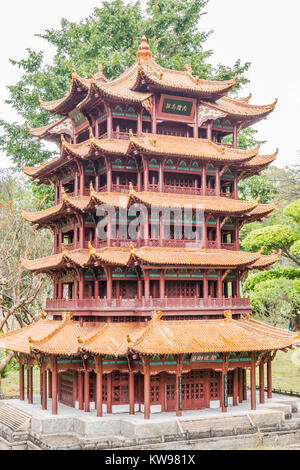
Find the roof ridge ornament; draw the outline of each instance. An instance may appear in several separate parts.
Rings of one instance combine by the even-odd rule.
[[[232,314],[231,310],[225,310],[224,313],[225,321],[230,322],[232,322]]]
[[[88,246],[90,256],[92,256],[96,254],[96,250],[95,249],[92,245],[91,241],[89,241]]]
[[[153,323],[160,322],[163,315],[163,312],[161,311],[152,311],[151,315],[151,319]]]
[[[139,59],[148,59],[152,57],[152,53],[151,53],[149,45],[145,36],[142,36],[141,41],[141,45],[140,43],[139,48],[136,56],[138,60]]]

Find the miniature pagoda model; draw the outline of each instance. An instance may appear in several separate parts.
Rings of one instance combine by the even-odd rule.
[[[47,409],[47,398],[52,397],[52,412],[56,415],[59,402],[87,411],[96,408],[98,417],[105,413],[142,411],[147,420],[152,412],[175,411],[178,417],[185,410],[214,407],[226,411],[228,404],[236,405],[247,398],[246,371],[251,371],[251,409],[256,407],[256,366],[260,373],[260,402],[264,401],[265,364],[269,399],[271,395],[271,362],[277,350],[293,347],[300,341],[293,333],[252,320],[249,299],[240,297],[240,280],[249,270],[267,268],[278,260],[280,254],[265,255],[239,251],[239,231],[244,223],[260,220],[272,212],[276,205],[238,200],[238,181],[261,172],[275,159],[276,154],[259,156],[259,146],[249,150],[238,150],[238,132],[266,117],[276,105],[252,106],[248,98],[233,100],[225,95],[236,85],[236,77],[228,81],[206,81],[194,76],[190,65],[180,72],[166,69],[154,62],[146,38],[142,38],[135,63],[116,80],[107,81],[100,66],[98,74],[82,79],[73,71],[72,89],[62,99],[41,103],[42,108],[62,119],[40,129],[29,129],[32,135],[60,144],[60,156],[35,168],[24,168],[24,172],[36,183],[53,185],[55,192],[55,207],[34,213],[23,212],[24,218],[38,228],[50,228],[54,235],[54,254],[39,260],[22,259],[24,266],[33,273],[46,273],[53,279],[53,298],[47,300],[46,310],[39,321],[25,328],[1,336],[0,346],[15,351],[20,364],[20,399],[24,401],[24,370],[27,369],[27,397],[30,404],[33,399],[32,366],[37,363],[41,369],[41,392],[42,408]],[[144,221],[136,226],[136,237],[129,236],[128,226],[133,221],[135,208],[143,207]],[[221,143],[228,134],[234,137],[231,145]],[[186,235],[183,226],[196,234],[194,238]],[[198,207],[202,208],[202,219],[195,216]]]

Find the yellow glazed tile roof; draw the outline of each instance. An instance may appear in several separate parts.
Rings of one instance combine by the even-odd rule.
[[[164,321],[160,319],[162,312],[153,312],[151,321],[143,323],[84,323],[81,327],[79,322],[71,321],[71,313],[64,313],[62,321],[54,321],[42,320],[24,328],[0,336],[0,347],[25,354],[36,353],[43,353],[47,355],[62,355],[73,356],[81,351],[95,355],[125,356],[129,351],[143,355],[180,354],[195,353],[268,351],[284,349],[294,345],[300,345],[300,336],[286,330],[280,329],[251,319],[237,320],[232,320],[231,315],[226,318],[217,320],[196,320]]]

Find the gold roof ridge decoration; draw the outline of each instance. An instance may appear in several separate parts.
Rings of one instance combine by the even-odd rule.
[[[139,48],[136,57],[139,59],[144,59],[144,60],[149,58],[152,57],[152,53],[151,53],[149,45],[145,36],[142,36],[141,41],[141,45],[140,43]]]

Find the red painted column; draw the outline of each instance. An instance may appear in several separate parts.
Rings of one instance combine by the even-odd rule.
[[[107,413],[111,414],[112,412],[112,371],[111,373],[107,374]]]
[[[29,404],[33,404],[33,367],[30,365],[28,365],[28,389],[29,393],[28,394],[28,402]]]
[[[143,293],[143,287],[142,280],[140,279],[138,279],[138,299],[142,299]]]
[[[237,406],[238,404],[239,385],[239,370],[237,367],[233,372],[233,406]]]
[[[165,271],[163,270],[161,270],[160,275],[160,279],[159,283],[160,287],[160,299],[164,299],[165,295]]]
[[[264,397],[264,363],[262,362],[259,366],[259,390],[260,404],[262,404],[265,402]]]
[[[220,197],[220,170],[218,166],[216,169],[216,187],[215,185],[216,189],[216,196]]]
[[[112,272],[110,267],[107,267],[106,270],[107,288],[107,295],[106,295],[108,300],[111,300],[112,298]]]
[[[83,374],[80,370],[78,373],[78,394],[79,410],[83,410],[84,408],[83,390]]]
[[[267,398],[270,399],[272,398],[272,384],[271,367],[271,358],[269,358],[267,362]]]
[[[234,198],[237,199],[238,197],[238,177],[236,173],[234,173]]]
[[[103,405],[103,397],[102,393],[103,385],[103,366],[102,357],[100,357],[99,359],[98,357],[96,376],[96,403],[97,417],[102,417],[103,415],[103,409],[102,411]]]
[[[207,128],[207,138],[208,140],[212,140],[212,129],[213,123],[211,122],[209,122]]]
[[[163,192],[164,190],[164,179],[163,164],[161,161],[159,164],[159,192]]]
[[[206,299],[208,298],[208,270],[204,270],[203,273],[203,298]]]
[[[51,370],[48,370],[48,398],[52,399],[52,374]]]
[[[144,190],[145,192],[149,191],[149,173],[148,160],[146,159],[143,160],[144,168]]]
[[[251,409],[254,410],[256,409],[256,369],[255,364],[256,366],[256,360],[255,353],[252,353],[251,358],[251,380],[250,378],[251,386]]]
[[[109,105],[107,108],[107,135],[108,139],[111,139],[113,134],[113,124],[112,111]]]
[[[206,178],[207,168],[208,167],[204,166],[202,172],[202,194],[204,197],[207,193],[206,188],[207,190],[206,185],[207,187],[206,182]]]
[[[152,107],[153,105],[152,112],[152,134],[156,134],[157,133],[157,129],[156,112],[156,97],[154,94],[152,97]]]
[[[86,370],[84,372],[84,410],[85,412],[89,412],[90,410],[90,396],[89,377],[89,372],[90,371]]]
[[[44,370],[42,373],[43,392],[42,401],[42,410],[46,410],[47,408],[47,370]]]
[[[57,400],[58,390],[58,378],[57,365],[57,361],[56,357],[54,357],[52,363],[52,413],[53,415],[57,415],[58,411],[58,404]]]
[[[73,407],[75,408],[76,403],[78,395],[78,373],[77,371],[73,371]]]
[[[24,401],[25,397],[24,390],[24,365],[21,361],[19,364],[19,397],[21,401]]]
[[[233,132],[233,148],[238,148],[238,126],[236,125],[234,125]]]
[[[216,232],[216,236],[217,248],[220,249],[221,249],[221,238],[220,217],[217,217]]]
[[[245,369],[241,372],[243,372],[243,398],[246,402],[247,398],[247,391],[246,374],[247,370]]]
[[[144,368],[144,419],[150,419],[150,395],[151,391],[150,384],[150,361],[149,357],[145,357],[143,362]]]
[[[239,399],[239,403],[242,403],[243,401],[243,369],[239,368],[238,371],[238,384],[239,392],[238,390]]]
[[[149,299],[150,295],[150,283],[149,272],[148,270],[144,270],[144,295],[145,299]]]
[[[175,395],[175,404],[176,416],[182,416],[182,411],[180,408],[180,396],[182,392],[180,385],[181,378],[181,369],[180,358],[177,358],[177,365],[176,376]]]
[[[220,373],[220,403],[221,411],[223,412],[227,412],[227,407],[225,407],[224,398],[225,385],[224,380],[225,373],[226,372],[222,371]]]
[[[217,292],[217,296],[218,298],[222,298],[222,271],[220,270],[218,270],[218,275]]]
[[[133,371],[129,371],[129,378],[128,376],[129,384],[129,413],[130,415],[134,415],[135,413],[135,406],[134,387],[134,375]]]
[[[160,388],[161,406],[161,410],[162,412],[166,411],[166,393],[165,386],[166,388],[165,379],[165,374],[164,372],[160,374]]]

